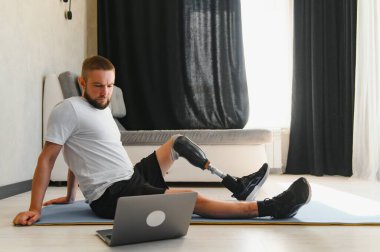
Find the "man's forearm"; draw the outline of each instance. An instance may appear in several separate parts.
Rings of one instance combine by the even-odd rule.
[[[32,211],[36,211],[40,212],[45,194],[48,186],[49,184],[51,172],[52,168],[48,162],[44,160],[39,160],[34,175],[32,185],[32,193],[30,206],[29,210]]]
[[[30,206],[29,211],[35,211],[40,212],[45,194],[50,180],[51,172],[53,168],[56,159],[62,147],[61,145],[55,144],[50,142],[46,142],[42,151],[38,159],[37,167],[36,167],[33,179],[32,186],[32,193]]]

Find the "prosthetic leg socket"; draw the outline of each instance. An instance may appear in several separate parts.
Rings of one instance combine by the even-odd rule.
[[[176,137],[173,144],[173,148],[176,153],[180,156],[186,159],[193,165],[203,170],[208,168],[209,164],[210,163],[205,154],[198,146],[189,139],[186,137],[181,135]]]

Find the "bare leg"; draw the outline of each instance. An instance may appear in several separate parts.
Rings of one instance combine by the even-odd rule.
[[[280,194],[272,198],[268,198],[263,201],[249,202],[240,202],[242,201],[228,202],[209,199],[199,194],[197,196],[194,212],[195,213],[203,217],[214,218],[252,218],[266,216],[270,216],[277,219],[290,218],[297,214],[299,209],[310,201],[311,195],[311,187],[305,178],[301,177],[292,183],[289,188]],[[165,191],[165,194],[187,192],[193,192],[190,190],[169,189]]]
[[[258,216],[258,207],[256,202],[229,202],[214,200],[208,198],[198,194],[194,211],[194,213],[199,215],[203,217],[216,218],[252,218]],[[173,140],[169,139],[168,141],[159,147],[156,151],[156,156],[163,174],[164,176],[167,173],[174,161],[171,154],[171,150],[173,145]],[[172,189],[168,189],[165,193],[172,193],[191,192],[191,190]]]
[[[194,212],[195,213],[203,217],[218,218],[252,218],[258,216],[258,207],[256,202],[229,202],[214,200],[208,198],[198,194]],[[159,147],[156,151],[156,156],[163,174],[164,175],[167,173],[174,161],[171,154],[172,145],[174,140],[170,139],[168,141]],[[164,193],[170,193],[191,192],[191,190],[177,189],[169,189]]]
[[[207,218],[253,218],[258,216],[258,209],[257,202],[238,202],[240,201],[229,202],[214,200],[208,198],[203,196],[198,193],[198,194],[195,206],[194,213]],[[164,193],[168,194],[175,193],[188,192],[192,192],[192,190],[180,189],[169,189]]]

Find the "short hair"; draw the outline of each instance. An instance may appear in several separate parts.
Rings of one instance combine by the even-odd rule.
[[[100,56],[93,56],[84,60],[82,66],[82,70],[81,74],[85,81],[87,81],[87,73],[88,71],[97,70],[103,70],[108,71],[106,70],[111,70],[115,71],[115,68],[111,61],[104,57]]]

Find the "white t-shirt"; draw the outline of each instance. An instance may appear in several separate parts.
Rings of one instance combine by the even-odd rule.
[[[88,103],[86,99],[81,97],[71,97],[56,105],[49,117],[45,136],[45,140],[54,143],[64,146],[63,151],[65,161],[78,180],[79,186],[87,201],[91,202],[99,198],[110,185],[118,181],[130,179],[133,173],[133,166],[120,140],[120,132],[113,118],[109,106],[103,110],[97,109]]]

